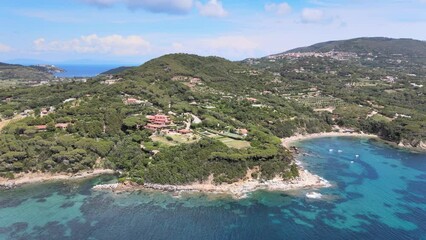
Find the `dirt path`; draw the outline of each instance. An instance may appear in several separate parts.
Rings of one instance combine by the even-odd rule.
[[[14,121],[16,121],[24,118],[24,116],[23,116],[19,114],[14,117],[15,118],[0,121],[0,131],[10,123]]]

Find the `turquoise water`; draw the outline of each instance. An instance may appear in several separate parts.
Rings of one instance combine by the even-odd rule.
[[[260,191],[251,194],[249,198],[242,200],[234,200],[224,196],[215,196],[199,194],[191,194],[177,198],[169,194],[154,192],[140,192],[117,194],[91,191],[91,187],[101,182],[115,181],[113,177],[107,176],[79,182],[55,183],[28,186],[10,191],[0,191],[0,239],[426,239],[426,155],[398,150],[371,140],[351,138],[326,138],[306,141],[298,144],[306,155],[300,158],[307,169],[322,176],[334,184],[332,188],[317,190],[324,198],[316,200],[306,198],[305,194],[313,190],[296,191],[287,193],[272,193]]]
[[[119,67],[119,65],[81,65],[83,64],[77,65],[62,65],[60,64],[56,66],[58,67],[65,70],[65,72],[59,73],[55,73],[54,75],[58,77],[70,77],[68,78],[77,77],[94,77],[102,73],[115,68]]]

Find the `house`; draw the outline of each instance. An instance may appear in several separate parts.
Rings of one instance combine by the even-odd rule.
[[[162,129],[168,127],[167,125],[155,124],[148,123],[145,127],[146,129],[154,131],[157,131]]]
[[[137,104],[137,102],[138,100],[134,98],[129,98],[125,100],[125,104],[129,105],[133,104]]]
[[[177,131],[179,132],[177,133],[184,134],[188,134],[192,132],[190,129],[182,129]]]
[[[55,128],[66,129],[69,125],[69,123],[57,123],[56,125],[55,123]]]
[[[21,116],[26,116],[24,117],[32,115],[34,112],[33,110],[29,109],[28,110],[24,110],[21,114]]]
[[[144,128],[155,131],[163,129],[169,127],[171,123],[171,121],[169,117],[165,115],[158,114],[156,115],[148,115],[147,118],[149,123]]]
[[[158,115],[151,115],[147,116],[148,120],[151,124],[167,125],[171,122],[169,117],[166,115],[156,114]]]
[[[242,135],[243,136],[247,136],[248,134],[248,130],[246,129],[237,129],[238,134]]]
[[[140,104],[144,102],[135,98],[128,98],[123,102],[127,105],[131,105]]]
[[[245,99],[250,102],[254,102],[254,103],[258,101],[256,98],[252,98],[250,97]]]
[[[46,108],[42,108],[40,112],[40,116],[42,117],[48,115],[49,113],[49,112]]]
[[[38,125],[34,127],[37,129],[35,130],[42,131],[46,131],[47,129],[47,125]]]
[[[105,80],[103,83],[103,84],[110,85],[114,84],[118,81],[115,79],[111,79],[109,80]]]

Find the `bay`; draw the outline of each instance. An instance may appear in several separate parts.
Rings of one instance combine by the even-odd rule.
[[[229,197],[199,194],[189,194],[174,198],[172,194],[148,191],[118,194],[106,192],[97,192],[90,189],[96,184],[117,181],[112,176],[104,176],[89,180],[31,185],[8,191],[0,191],[0,239],[426,239],[426,154],[414,153],[393,148],[373,140],[354,138],[340,137],[307,140],[297,144],[304,154],[299,159],[306,169],[323,177],[333,183],[333,187],[325,189],[315,190],[308,189],[284,193],[259,191],[252,193],[247,199],[235,200]],[[315,191],[323,196],[319,199],[309,199],[305,194]]]

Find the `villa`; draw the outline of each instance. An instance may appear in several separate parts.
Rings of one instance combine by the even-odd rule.
[[[149,122],[145,127],[147,129],[155,131],[170,127],[171,121],[169,117],[165,115],[158,114],[156,115],[148,115],[147,118]]]

